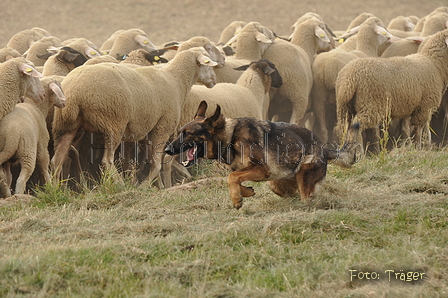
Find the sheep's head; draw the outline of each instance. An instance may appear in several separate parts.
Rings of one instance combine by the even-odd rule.
[[[196,48],[192,48],[197,50],[198,54],[196,59],[199,66],[198,77],[197,82],[205,85],[206,87],[211,88],[216,84],[217,80],[216,75],[214,71],[213,66],[215,66],[218,64],[214,61],[213,61],[208,53],[204,48],[200,47]]]
[[[43,101],[45,97],[45,92],[39,79],[43,75],[35,69],[31,62],[28,61],[24,58],[18,57],[20,58],[14,58],[4,62],[5,66],[10,63],[16,66],[19,74],[21,75],[20,84],[22,87],[23,92],[20,96],[22,99],[26,97],[30,98],[37,103],[39,103]]]

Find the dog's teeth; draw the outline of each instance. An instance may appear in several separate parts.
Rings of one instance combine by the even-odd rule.
[[[185,161],[184,162],[183,160],[182,165],[186,167],[189,163],[189,161],[187,160]]]

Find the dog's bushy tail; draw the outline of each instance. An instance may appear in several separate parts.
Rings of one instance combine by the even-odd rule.
[[[346,135],[345,143],[340,150],[335,150],[327,149],[327,162],[335,164],[339,166],[346,167],[350,167],[359,160],[359,155],[357,158],[357,153],[362,154],[362,148],[358,142],[358,137],[360,129],[360,123],[353,123],[349,128]]]

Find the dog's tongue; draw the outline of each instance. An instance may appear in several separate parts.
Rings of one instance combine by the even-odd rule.
[[[196,151],[196,147],[192,147],[194,148],[190,148],[186,153],[187,160],[182,163],[184,166],[188,166],[190,163],[190,162],[194,160],[194,155]]]

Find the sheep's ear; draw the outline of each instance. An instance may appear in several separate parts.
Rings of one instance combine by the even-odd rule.
[[[51,53],[45,53],[47,54],[40,55],[36,55],[37,58],[41,59],[46,60],[54,54]]]
[[[356,26],[358,27],[355,27],[349,30],[344,34],[339,37],[339,39],[346,39],[358,33],[360,26]]]
[[[66,99],[65,95],[63,94],[62,90],[56,83],[52,82],[49,85],[49,87],[56,95],[59,99],[64,100]]]
[[[154,50],[158,49],[157,48],[147,37],[139,34],[134,37],[134,41],[144,47],[152,48]]]
[[[328,37],[323,29],[317,26],[316,27],[314,31],[314,32],[317,37],[325,42],[328,42],[329,44],[330,41]]]
[[[243,65],[232,69],[239,71],[244,71],[251,65],[249,64],[245,65]]]
[[[211,66],[215,66],[219,63],[217,63],[214,61],[213,61],[208,57],[204,55],[199,55],[201,56],[198,56],[197,60],[200,64],[205,65]]]
[[[205,118],[205,114],[208,106],[206,100],[205,102],[204,100],[200,102],[198,109],[195,115],[193,120],[200,120]]]
[[[42,77],[42,74],[39,72],[33,67],[27,64],[22,64],[21,66],[20,64],[19,70],[23,73],[27,75],[29,75],[35,77]]]
[[[445,40],[446,45],[448,46],[448,36]]]
[[[264,34],[260,32],[257,32],[256,36],[255,34],[255,39],[259,42],[268,44],[273,43],[271,39],[267,36]]]
[[[92,47],[86,46],[84,50],[85,55],[90,58],[98,56],[100,56],[100,54],[94,49]]]
[[[387,37],[387,38],[391,38],[393,35],[390,33],[384,28],[380,26],[376,25],[374,29],[374,32],[379,35],[383,35]]]

